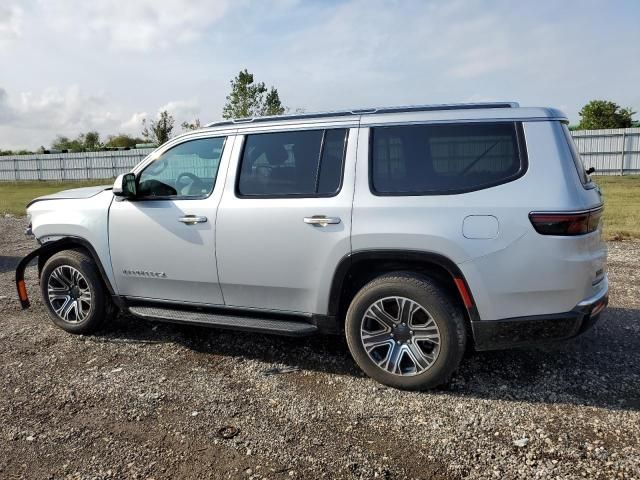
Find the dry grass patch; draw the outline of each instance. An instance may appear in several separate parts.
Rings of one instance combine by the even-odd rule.
[[[604,236],[608,240],[640,239],[640,176],[596,176],[595,181],[600,187],[603,194],[605,203],[604,220]]]

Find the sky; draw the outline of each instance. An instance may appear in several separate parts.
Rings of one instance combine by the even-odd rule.
[[[492,101],[516,101],[525,106],[551,106],[562,109],[577,124],[579,109],[591,99],[607,99],[640,112],[640,0],[539,0],[535,1],[483,0],[414,1],[410,0],[125,0],[0,0],[0,149],[33,149],[50,145],[57,135],[73,136],[93,129],[104,135],[122,132],[139,136],[142,118],[153,118],[165,108],[175,116],[177,133],[181,122],[198,118],[204,123],[219,120],[232,77],[245,67],[268,86],[275,85],[284,104],[292,110],[317,111],[375,106]]]

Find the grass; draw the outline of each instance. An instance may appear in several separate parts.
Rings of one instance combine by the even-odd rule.
[[[113,180],[108,179],[104,180],[78,181],[67,182],[55,181],[30,181],[8,182],[0,182],[0,215],[5,213],[21,216],[26,214],[25,209],[26,205],[34,198],[68,189],[90,186],[112,184]]]
[[[640,239],[640,176],[594,176],[595,181],[600,187],[603,194],[605,203],[604,220],[604,235],[607,240]]]
[[[634,239],[640,239],[640,176],[596,176],[595,180],[602,190],[606,206],[604,214],[604,232],[605,238],[611,240]],[[71,182],[38,181],[30,182],[0,182],[0,214],[10,213],[16,215],[25,215],[25,205],[33,198],[66,189],[86,186],[110,184],[112,180],[102,180]]]

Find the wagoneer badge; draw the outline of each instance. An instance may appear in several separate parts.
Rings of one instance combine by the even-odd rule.
[[[129,270],[125,269],[121,272],[125,275],[132,276],[144,277],[155,278],[166,278],[167,276],[165,272],[157,272],[137,270]]]

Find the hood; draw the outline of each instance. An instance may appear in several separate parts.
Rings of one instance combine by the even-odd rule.
[[[66,190],[52,194],[39,197],[31,201],[27,206],[28,207],[37,202],[46,200],[69,199],[84,199],[92,197],[106,190],[110,190],[113,185],[104,185],[102,186],[96,186],[79,188]]]

